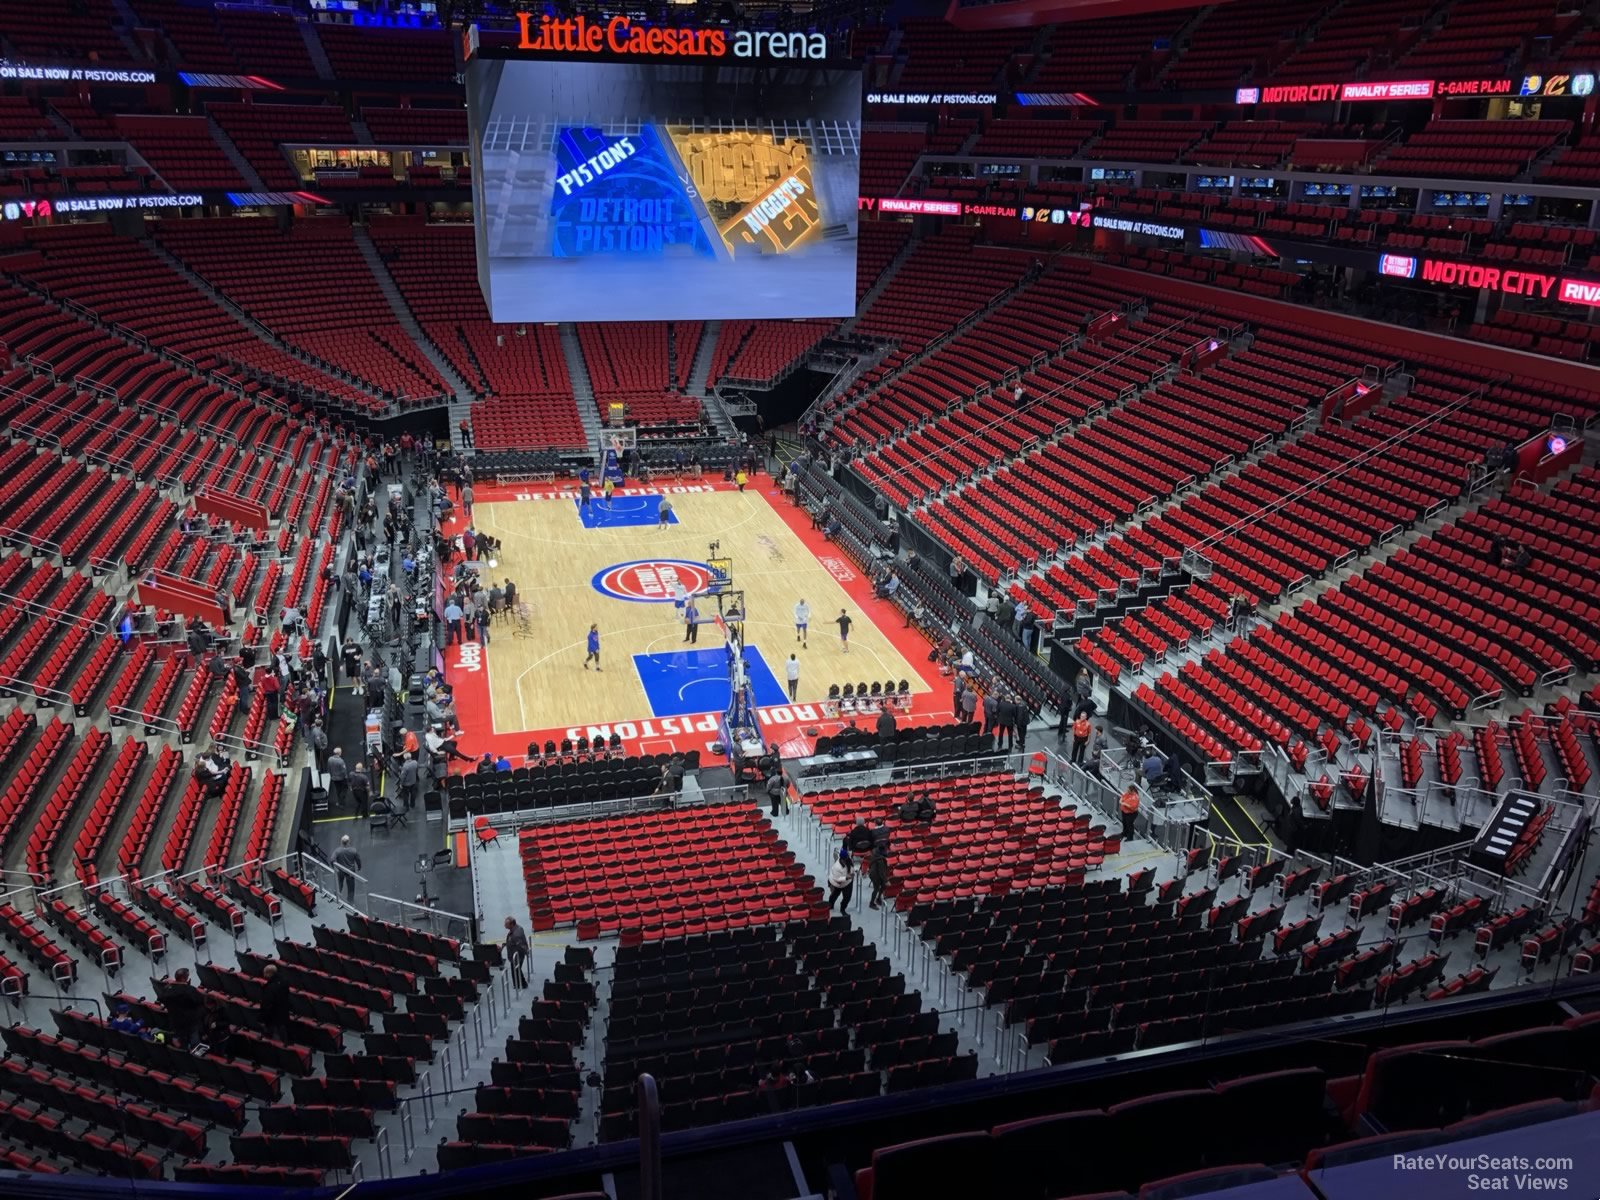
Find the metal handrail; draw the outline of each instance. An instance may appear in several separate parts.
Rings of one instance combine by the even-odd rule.
[[[279,451],[258,444],[248,447],[250,453],[266,460],[297,469],[293,479],[286,482],[285,501],[302,494],[314,498],[316,483],[296,487],[294,483],[304,477],[301,461]],[[71,417],[80,429],[86,427],[96,432],[112,432],[113,424],[102,420],[84,418],[66,405],[29,397],[30,412],[47,416],[60,415]],[[117,433],[119,446],[157,450],[170,454],[177,453],[176,445],[169,447],[147,435],[123,431]],[[236,443],[239,439],[231,432],[206,422],[183,423],[181,429]],[[177,423],[177,416],[169,410],[157,408],[144,401],[134,401],[131,406],[134,410],[167,423]],[[186,466],[205,463],[205,459],[193,450],[178,455],[178,460]],[[0,385],[0,394],[25,395],[21,390]],[[29,428],[23,427],[22,432],[35,436]]]
[[[639,1141],[639,1200],[662,1200],[663,1192],[661,1143],[661,1108],[655,1080],[649,1073],[639,1075],[636,1087]]]
[[[1082,384],[1164,338],[1176,330],[1211,313],[1211,308],[1198,313],[1182,317],[1133,346],[1099,363],[1053,389],[1027,400],[1023,406],[991,421],[963,437],[940,448],[941,452],[961,446],[998,428],[1014,426],[1016,418]],[[1063,432],[1072,427],[1073,421],[1069,420],[1058,423],[1052,428],[1049,438],[1052,443]],[[881,481],[895,480],[920,464],[913,463],[884,475]]]
[[[1404,443],[1414,435],[1484,396],[1496,381],[1485,383],[1459,397],[1382,441],[1371,446],[1290,492],[1252,511],[1225,528],[1194,544],[1190,549],[1200,553],[1211,547],[1219,545],[1281,508],[1311,495],[1327,483],[1341,477],[1347,472]]]

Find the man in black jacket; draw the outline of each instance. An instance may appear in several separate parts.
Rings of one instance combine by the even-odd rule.
[[[1001,750],[1007,749],[1012,730],[1013,714],[1014,707],[1008,697],[997,690],[986,699],[985,706],[986,716],[994,721],[995,748]]]
[[[1007,702],[1012,734],[1012,750],[1019,752],[1025,751],[1028,724],[1032,715],[1027,703],[1019,697],[1012,696]]]
[[[189,968],[178,968],[170,982],[162,991],[160,999],[163,1007],[168,1015],[171,1031],[186,1049],[194,1044],[202,1016],[203,999],[191,982]]]
[[[846,837],[845,846],[854,854],[863,854],[871,850],[873,845],[873,834],[866,822],[866,816],[858,816],[857,822]]]
[[[874,856],[887,856],[890,850],[891,834],[885,818],[880,816],[876,819],[872,832],[872,852]]]

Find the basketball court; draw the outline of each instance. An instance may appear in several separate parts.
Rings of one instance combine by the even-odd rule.
[[[496,567],[483,566],[485,584],[513,579],[526,613],[506,616],[491,628],[489,645],[452,645],[445,650],[446,673],[455,689],[465,751],[522,754],[529,741],[619,735],[630,753],[706,748],[729,701],[728,663],[714,587],[742,597],[746,668],[757,718],[769,738],[803,754],[797,731],[815,726],[826,733],[849,723],[822,710],[830,685],[909,683],[913,722],[949,718],[948,687],[927,660],[928,643],[891,603],[873,598],[870,581],[855,564],[811,527],[810,516],[759,475],[742,494],[731,483],[703,482],[620,488],[608,504],[597,494],[586,508],[575,491],[540,485],[475,486],[474,527],[502,540]],[[704,623],[691,643],[675,598],[678,586],[693,596]],[[808,645],[796,644],[793,609],[802,597],[811,607]],[[589,625],[600,627],[601,670],[584,668]],[[793,653],[801,664],[796,704],[788,701],[786,662]],[[848,653],[841,647],[837,619],[842,609],[852,618]],[[660,525],[661,497],[672,502],[668,525]],[[465,528],[459,513],[449,532]]]

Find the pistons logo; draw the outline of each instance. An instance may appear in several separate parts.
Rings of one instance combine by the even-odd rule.
[[[706,591],[710,582],[710,572],[704,564],[681,560],[638,560],[609,566],[592,577],[593,588],[603,595],[620,600],[643,603],[669,603],[673,601],[680,583],[690,596]]]

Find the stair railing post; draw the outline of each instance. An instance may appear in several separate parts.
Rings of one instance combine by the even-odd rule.
[[[662,1200],[663,1195],[660,1138],[661,1114],[656,1082],[649,1073],[639,1075],[637,1083],[637,1104],[638,1112],[640,1188],[639,1193],[641,1200]]]

